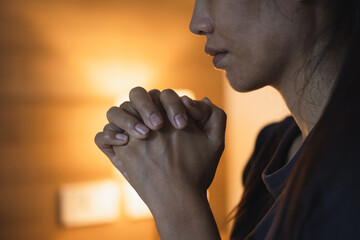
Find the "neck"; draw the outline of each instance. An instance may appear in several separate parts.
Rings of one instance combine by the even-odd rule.
[[[280,85],[275,87],[280,93],[284,99],[290,111],[301,131],[303,139],[307,136],[319,120],[324,110],[331,95],[333,86],[335,82],[339,67],[336,58],[326,57],[313,75],[310,80],[307,80],[305,72],[300,72],[300,74],[294,74],[288,75]],[[290,81],[289,78],[295,78],[292,76],[297,76],[295,81]]]

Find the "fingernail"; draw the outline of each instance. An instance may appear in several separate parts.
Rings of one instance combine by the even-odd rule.
[[[146,135],[148,133],[149,129],[144,125],[139,123],[139,125],[138,123],[135,127],[135,129],[139,134],[143,135]]]
[[[124,134],[119,133],[115,135],[115,138],[122,141],[126,141],[128,137],[128,136]]]
[[[162,124],[163,122],[162,118],[157,114],[153,114],[150,116],[150,120],[153,126],[156,127]]]
[[[182,128],[186,126],[187,122],[186,116],[185,118],[182,114],[179,114],[174,117],[174,118],[176,125],[180,128]]]

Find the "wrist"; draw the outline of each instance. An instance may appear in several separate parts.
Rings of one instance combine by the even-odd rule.
[[[207,198],[206,192],[199,194],[183,194],[181,198],[177,197],[172,201],[168,201],[165,203],[151,209],[156,223],[157,228],[162,239],[174,239],[178,240],[183,239],[205,239],[209,240],[214,239],[220,239],[217,227],[211,210]]]
[[[151,209],[155,219],[156,220],[168,219],[175,215],[175,216],[181,216],[185,217],[191,215],[199,209],[209,207],[209,205],[206,193],[189,193],[181,192],[181,193],[170,196],[167,195],[166,197],[159,199],[155,202],[153,202]],[[172,212],[174,214],[168,214]],[[177,220],[180,217],[176,217]]]

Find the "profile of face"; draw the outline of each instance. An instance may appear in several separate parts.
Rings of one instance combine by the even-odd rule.
[[[214,56],[213,60],[215,67],[226,71],[226,75],[231,85],[235,90],[243,92],[254,90],[269,85],[279,88],[298,70],[304,57],[304,51],[311,43],[316,33],[314,29],[316,25],[316,11],[308,7],[300,0],[196,0],[192,19],[190,25],[190,29],[194,34],[203,35],[207,38],[205,50],[209,55]]]

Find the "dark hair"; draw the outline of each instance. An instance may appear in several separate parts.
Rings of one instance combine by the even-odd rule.
[[[329,4],[333,4],[335,10],[326,31],[330,32],[328,44],[325,48],[316,65],[321,65],[321,61],[331,49],[335,45],[342,48],[344,52],[342,63],[331,97],[320,119],[314,128],[302,152],[289,181],[284,189],[286,197],[281,205],[280,213],[275,220],[278,226],[274,234],[274,239],[302,239],[307,232],[307,239],[325,239],[321,223],[325,221],[323,212],[319,212],[330,198],[332,203],[338,201],[342,204],[350,204],[355,207],[358,203],[351,202],[355,193],[359,201],[360,190],[354,193],[354,189],[360,188],[357,183],[360,182],[356,178],[360,170],[360,140],[360,77],[360,0],[328,0]],[[261,164],[248,173],[249,178],[260,180],[245,186],[245,191],[242,200],[237,208],[237,212],[235,217],[237,221],[243,221],[250,215],[247,211],[254,200],[256,191],[265,187],[261,180],[261,174],[266,166],[267,162]],[[347,216],[359,214],[359,211],[348,212],[344,213],[339,205],[327,205],[330,214],[338,215],[338,221],[346,221]],[[353,233],[349,229],[359,231],[360,226],[352,222],[348,222],[348,229],[336,229],[335,225],[333,234],[341,234],[341,239],[350,239]],[[263,217],[264,213],[250,220],[251,227],[255,227],[256,222]],[[272,203],[269,199],[265,204],[270,207]],[[339,188],[339,182],[345,186]],[[316,227],[310,225],[316,223]]]
[[[354,219],[359,219],[359,200],[360,194],[357,177],[360,169],[360,153],[358,149],[360,145],[360,127],[359,123],[360,107],[360,0],[338,1],[336,1],[336,13],[333,40],[340,37],[345,40],[345,57],[334,88],[332,95],[322,116],[313,130],[309,140],[300,158],[292,176],[285,189],[287,198],[283,201],[281,214],[278,220],[280,226],[275,235],[275,239],[303,239],[305,232],[310,239],[327,239],[323,236],[332,236],[339,239],[351,239],[359,235],[360,221],[354,222]],[[332,224],[333,229],[325,228],[321,224],[326,221]],[[340,224],[336,226],[336,222],[345,222],[347,226],[344,230]],[[322,212],[326,207],[327,213]],[[351,207],[353,211],[346,211]]]

